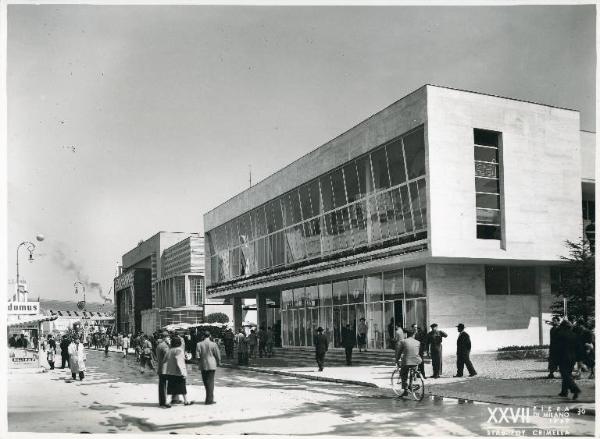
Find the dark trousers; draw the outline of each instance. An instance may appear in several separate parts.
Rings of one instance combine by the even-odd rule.
[[[573,379],[572,374],[574,364],[569,362],[560,362],[559,367],[562,382],[561,393],[567,394],[569,390],[573,393],[580,393],[580,390]]]
[[[265,344],[263,343],[259,343],[258,349],[259,353],[259,357],[261,358],[266,355],[265,346]]]
[[[205,403],[208,404],[214,402],[214,388],[215,370],[202,370],[201,373],[203,382],[205,389],[206,394]]]
[[[166,401],[167,381],[167,375],[163,374],[159,374],[159,385],[158,389],[159,403],[160,406],[166,405]]]
[[[442,370],[442,352],[441,345],[438,349],[433,347],[430,349],[432,362],[433,374],[432,376],[437,377],[441,376]]]
[[[421,374],[423,378],[427,377],[425,375],[424,361],[422,361],[418,366],[418,370]],[[421,357],[422,359],[422,354]]]
[[[62,363],[61,368],[65,369],[65,364],[68,368],[69,365],[68,356],[68,354],[62,354],[61,352],[61,357]]]
[[[325,356],[325,352],[319,353],[321,352],[317,352],[316,355],[316,360],[319,370],[322,371],[324,367]]]
[[[52,370],[56,367],[54,365],[54,361],[48,361],[50,368],[50,370]]]
[[[470,360],[470,353],[461,353],[457,355],[457,376],[463,376],[464,366],[466,366],[468,371],[470,375],[477,374]]]
[[[407,389],[407,383],[408,375],[410,368],[415,366],[405,365],[407,366],[401,366],[400,375],[403,389]]]
[[[266,345],[266,349],[267,355],[268,357],[272,357],[273,353],[273,344],[271,343],[267,343]]]
[[[80,381],[84,379],[84,373],[85,372],[81,371],[77,374],[79,374],[79,377]],[[72,373],[72,379],[76,380],[76,373]]]
[[[238,364],[241,365],[248,365],[248,353],[239,352],[238,350]]]
[[[352,355],[353,347],[346,347],[345,349],[346,365],[352,365]]]
[[[555,360],[553,355],[550,355],[548,359],[548,369],[550,373],[553,373],[557,371],[558,369],[558,365]]]

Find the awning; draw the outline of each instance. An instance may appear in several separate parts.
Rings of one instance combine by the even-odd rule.
[[[57,316],[34,316],[36,317],[32,317],[22,320],[14,321],[8,323],[8,327],[10,327],[30,325],[34,323],[38,323],[46,321],[51,321],[55,320],[59,317]]]

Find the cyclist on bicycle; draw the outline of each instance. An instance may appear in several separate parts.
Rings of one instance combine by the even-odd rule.
[[[418,366],[423,361],[419,355],[420,342],[414,338],[415,332],[410,328],[406,333],[407,337],[399,342],[396,347],[395,358],[396,362],[401,368],[400,372],[402,384],[403,392],[401,396],[408,396],[407,385],[407,379],[410,368]]]

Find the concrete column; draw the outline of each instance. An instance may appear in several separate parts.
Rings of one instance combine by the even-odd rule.
[[[257,293],[256,297],[257,315],[257,322],[258,327],[264,326],[266,330],[267,322],[267,315],[266,294],[264,293]]]
[[[189,277],[187,274],[184,276],[185,296],[185,306],[190,306],[191,304],[191,297],[190,284]]]
[[[237,332],[241,326],[243,322],[243,312],[242,307],[243,303],[242,298],[238,297],[234,297],[233,300],[233,318],[235,331]]]

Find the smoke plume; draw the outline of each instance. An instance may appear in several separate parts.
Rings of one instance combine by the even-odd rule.
[[[60,249],[55,249],[54,258],[55,262],[64,270],[73,274],[76,279],[84,284],[87,296],[92,292],[96,292],[105,304],[108,302],[112,303],[111,299],[103,293],[102,286],[97,282],[90,281],[90,277],[84,271],[83,267],[73,261]]]

